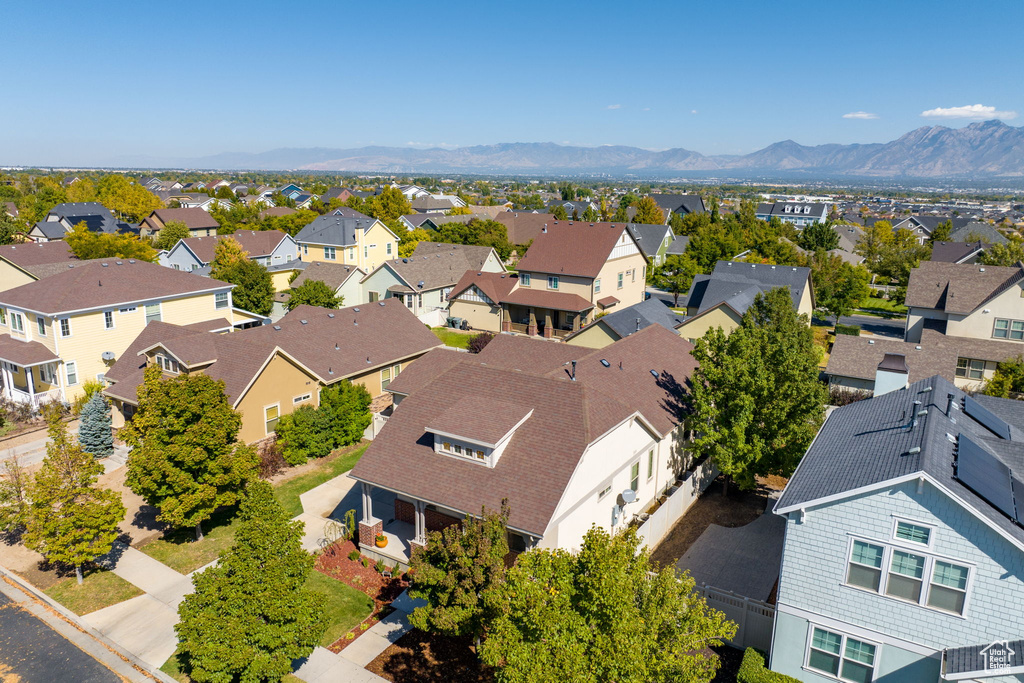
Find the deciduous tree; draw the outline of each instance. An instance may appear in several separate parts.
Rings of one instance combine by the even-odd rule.
[[[155,210],[161,208],[162,204],[159,198],[143,186],[129,180],[121,174],[110,174],[103,177],[99,182],[96,189],[96,195],[97,201],[124,219],[134,222],[140,221]]]
[[[812,281],[817,305],[835,319],[837,324],[841,316],[849,315],[870,292],[868,284],[870,275],[864,267],[852,265],[843,260],[840,256],[820,251],[811,256],[811,265]]]
[[[496,679],[500,683],[522,683],[536,681],[615,681],[619,683],[706,683],[714,679],[720,660],[709,650],[734,634],[737,627],[694,592],[694,580],[687,574],[679,576],[671,566],[657,570],[633,528],[614,536],[596,525],[586,535],[577,555],[564,550],[533,549],[519,556],[504,582],[487,591],[484,600],[492,615],[480,653],[484,662],[497,668]]]
[[[156,251],[149,245],[148,241],[143,241],[133,234],[123,234],[91,232],[83,221],[65,234],[64,240],[75,255],[81,259],[93,259],[110,258],[133,259],[151,262],[156,259]]]
[[[157,237],[154,243],[154,247],[159,250],[169,250],[175,246],[180,240],[189,238],[191,234],[188,227],[184,222],[178,221],[168,221],[159,232]]]
[[[1002,266],[1013,266],[1020,262],[1024,261],[1024,240],[1018,237],[1010,239],[1006,244],[999,244],[987,246],[985,251],[978,257],[978,263],[983,265]]]
[[[224,393],[224,382],[203,374],[181,375],[164,380],[159,366],[151,365],[146,369],[144,382],[138,391],[138,412],[121,433],[122,438],[133,449],[128,464],[126,483],[130,489],[160,510],[159,519],[177,527],[195,527],[197,540],[202,538],[202,524],[220,507],[236,504],[246,483],[256,477],[258,459],[255,451],[237,440],[242,416],[231,407]]]
[[[314,566],[314,558],[301,548],[302,524],[288,519],[268,483],[256,481],[249,484],[239,510],[240,520],[231,549],[221,557],[217,564],[194,577],[195,592],[187,596],[178,608],[180,622],[175,626],[190,678],[198,683],[219,683],[231,681],[279,681],[292,671],[292,661],[309,655],[317,645],[327,626],[323,597],[307,588],[306,583]]]
[[[220,279],[236,286],[232,291],[232,302],[234,306],[259,315],[268,315],[272,312],[274,297],[274,290],[271,276],[268,270],[260,264],[245,257],[233,263],[219,273]]]
[[[803,248],[812,252],[821,251],[829,251],[838,248],[839,244],[839,236],[835,229],[828,223],[813,223],[802,230],[797,239],[797,243]]]
[[[29,505],[28,490],[32,479],[19,463],[16,456],[11,455],[0,465],[0,532],[5,534],[14,533],[25,526],[28,518]]]
[[[244,250],[239,242],[233,238],[229,237],[224,237],[217,240],[214,250],[214,259],[211,263],[211,270],[210,277],[214,279],[222,279],[226,271],[240,262],[248,259],[248,253]]]
[[[664,263],[654,269],[653,280],[656,287],[674,295],[674,306],[678,307],[680,295],[689,291],[694,277],[702,272],[699,264],[687,255],[678,255],[674,254],[666,257]]]
[[[636,212],[633,218],[633,222],[638,224],[661,225],[665,223],[665,219],[664,214],[652,197],[642,197],[636,204]]]
[[[291,290],[289,299],[286,304],[289,312],[300,305],[309,305],[331,309],[340,308],[343,302],[343,296],[337,294],[330,287],[320,280],[307,280],[298,287]]]

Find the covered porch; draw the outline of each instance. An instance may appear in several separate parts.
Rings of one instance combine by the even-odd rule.
[[[0,338],[0,381],[4,398],[19,403],[29,404],[36,410],[45,403],[64,400],[64,392],[61,383],[59,368],[61,364],[60,358],[41,343],[33,341],[21,341],[3,334]]]
[[[588,321],[588,311],[573,311],[554,308],[545,308],[525,306],[513,304],[502,304],[502,331],[551,338],[563,338],[583,327]]]

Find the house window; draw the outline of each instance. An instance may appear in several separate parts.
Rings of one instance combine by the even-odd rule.
[[[151,322],[156,321],[161,321],[160,303],[148,304],[145,307],[145,322],[147,325]]]
[[[631,483],[630,487],[634,492],[638,490],[640,474],[640,465],[639,460],[631,466]]]
[[[380,296],[379,292],[375,291],[369,291],[368,294],[369,298],[369,302],[371,303],[379,301]]]
[[[482,461],[486,458],[485,457],[484,451],[480,450],[476,450],[475,453],[478,460]]]
[[[364,245],[364,259],[367,258],[368,258],[368,246]]]
[[[308,255],[308,245],[304,245],[306,244],[302,245],[303,254],[306,255]]]
[[[17,332],[24,333],[24,330],[22,314],[18,313],[11,313],[11,329]]]
[[[120,314],[125,314],[133,312],[137,310],[137,308],[133,306],[133,307],[122,308],[118,310]]]
[[[424,307],[423,306],[423,295],[418,293],[417,298],[417,306],[420,308]]]
[[[558,290],[559,286],[559,276],[548,276],[548,289]]]
[[[410,309],[414,308],[414,294],[406,294],[405,297],[405,302],[406,306]]]
[[[853,550],[848,567],[847,578],[847,583],[854,586],[865,588],[874,592],[878,592],[880,587],[882,559],[884,551],[883,547],[856,540],[853,545]]]
[[[933,570],[928,594],[927,605],[942,610],[959,614],[963,613],[966,594],[967,581],[969,572],[968,568],[943,561],[936,560]]]
[[[275,432],[279,419],[279,404],[273,405],[265,408],[265,422],[266,434],[269,435]]]
[[[531,287],[531,273],[520,273],[520,285],[526,287]]]
[[[307,393],[302,395],[294,397],[293,400],[293,405],[295,405],[311,400],[311,393]]]
[[[381,386],[382,390],[386,389],[394,378],[392,374],[392,367],[386,367],[381,370]]]
[[[595,294],[600,293],[601,291],[601,280],[602,279],[598,278],[594,280],[594,290]]]
[[[42,382],[51,385],[56,384],[55,365],[53,364],[47,364],[38,366],[40,379]]]
[[[985,361],[976,359],[958,358],[956,373],[956,377],[961,377],[973,379],[983,379],[985,366]]]
[[[350,247],[348,251],[348,259],[351,263],[355,258],[354,254],[355,252],[354,247]]]
[[[1024,321],[1004,319],[996,319],[994,324],[993,337],[998,338],[1014,340],[1024,340]]]
[[[390,256],[391,254],[392,256],[392,242],[391,244],[390,242],[386,244],[386,254]]]
[[[624,274],[621,272],[617,274],[617,288],[619,289],[623,288],[624,280]]]
[[[914,602],[920,602],[925,565],[925,557],[904,551],[894,550],[891,557],[886,589],[886,595]]]
[[[67,384],[71,386],[78,384],[77,377],[77,366],[75,361],[70,361],[65,363],[65,369]]]
[[[0,308],[0,325],[7,325],[6,309]],[[1024,293],[1024,290],[1021,291]]]
[[[105,329],[114,329],[115,325],[114,319],[114,315],[113,311],[104,311],[104,323]]]
[[[931,528],[907,522],[901,521],[897,521],[894,536],[896,539],[903,540],[924,545],[929,545]]]
[[[36,318],[38,333],[41,336],[45,336],[46,333],[45,328],[45,319],[41,316],[37,316]],[[62,336],[67,336],[66,334],[62,334]],[[63,326],[63,321],[62,322],[62,328]]]
[[[229,301],[229,297],[227,292],[221,292],[215,294],[215,309],[223,309],[228,307]]]
[[[324,257],[325,260],[336,260],[336,247],[329,247],[325,246],[323,249]]]
[[[612,486],[608,485],[598,493],[598,500],[602,499],[610,493]]]
[[[647,478],[649,480],[653,477],[654,465],[654,449],[650,449],[648,455]]]
[[[60,320],[60,329],[62,337],[67,337],[71,336],[71,330],[70,321],[67,317]]]
[[[808,668],[854,683],[869,683],[873,680],[876,646],[869,643],[813,626],[807,660]]]

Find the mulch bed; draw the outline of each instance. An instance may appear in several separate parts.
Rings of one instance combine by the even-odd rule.
[[[336,542],[317,557],[316,570],[368,595],[374,601],[374,608],[370,615],[359,625],[349,632],[353,637],[344,636],[331,645],[328,649],[337,654],[367,630],[391,612],[391,602],[401,594],[411,584],[400,575],[387,579],[375,570],[373,561],[364,567],[361,559],[351,560],[347,556],[358,548],[351,540]]]
[[[481,663],[476,653],[472,638],[466,637],[451,637],[428,634],[414,629],[390,646],[365,668],[371,672],[395,683],[490,683],[494,680],[492,669]]]

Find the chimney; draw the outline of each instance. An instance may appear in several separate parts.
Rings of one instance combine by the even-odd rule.
[[[882,361],[877,367],[874,388],[874,395],[879,396],[896,390],[905,389],[908,385],[909,374],[904,354],[886,353]]]

